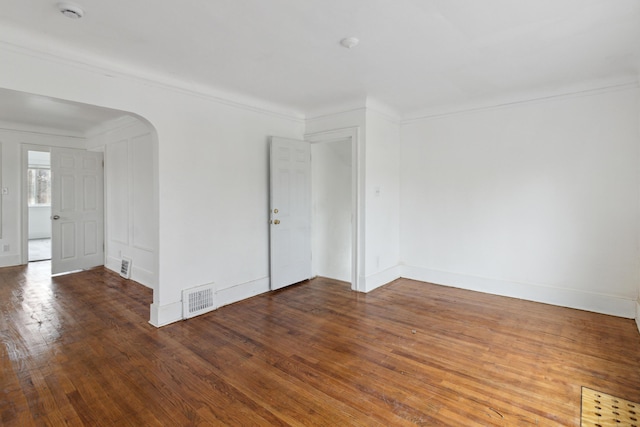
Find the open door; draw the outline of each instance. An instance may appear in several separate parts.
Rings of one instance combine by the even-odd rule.
[[[102,153],[63,148],[51,148],[52,194],[52,274],[56,274],[104,265],[104,236],[103,231],[104,223],[103,208],[104,204],[103,191],[103,170]]]
[[[310,143],[303,141],[272,137],[270,147],[270,246],[271,290],[278,289],[310,278],[312,274],[311,250],[311,172]]]

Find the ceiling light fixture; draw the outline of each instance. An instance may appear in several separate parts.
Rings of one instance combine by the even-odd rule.
[[[340,43],[343,47],[350,49],[358,45],[359,44],[359,40],[357,38],[353,37],[349,37],[341,40]]]
[[[81,19],[84,15],[84,11],[78,6],[74,4],[70,3],[60,3],[57,5],[60,12],[66,17],[73,19]]]

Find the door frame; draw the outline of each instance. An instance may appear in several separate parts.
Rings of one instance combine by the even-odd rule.
[[[28,152],[31,151],[51,152],[51,148],[73,148],[82,150],[82,148],[68,147],[58,147],[56,146],[21,143],[20,190],[21,222],[21,241],[20,264],[25,265],[29,263],[28,246],[28,221],[29,217],[28,206],[27,182],[28,158]],[[103,195],[103,216],[106,212],[106,186],[103,180],[103,188],[105,192]],[[106,254],[106,215],[103,221],[104,250]],[[104,167],[102,171],[104,178]],[[53,235],[52,237],[52,246],[53,244]],[[103,265],[105,263],[103,258]]]
[[[21,147],[20,186],[20,195],[21,217],[22,226],[21,227],[21,244],[20,263],[24,265],[29,264],[28,245],[29,227],[28,229],[29,219],[27,185],[28,155],[28,151],[51,152],[51,146],[29,144],[21,143]]]
[[[364,183],[364,148],[359,136],[360,132],[359,127],[349,127],[340,129],[304,134],[304,140],[313,144],[317,143],[350,140],[352,153],[351,158],[351,183],[352,247],[351,289],[355,291],[365,292],[364,285],[364,279],[362,275],[364,271],[364,244],[363,240],[364,236],[364,211],[363,207]]]

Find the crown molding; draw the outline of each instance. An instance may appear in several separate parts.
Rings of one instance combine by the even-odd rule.
[[[264,114],[279,118],[303,122],[305,118],[304,114],[282,105],[267,102],[261,99],[239,94],[200,84],[187,82],[159,73],[110,61],[97,57],[93,53],[80,54],[63,49],[56,45],[46,51],[36,45],[52,45],[48,42],[38,43],[38,38],[29,33],[25,38],[30,40],[27,44],[11,42],[4,40],[0,41],[0,49],[38,59],[84,70],[98,75],[121,79],[207,100],[242,110]]]
[[[522,93],[482,102],[462,104],[441,107],[428,110],[423,110],[405,116],[400,123],[402,125],[427,120],[491,110],[538,103],[556,99],[567,99],[633,89],[640,87],[639,84],[639,79],[631,79],[627,78],[622,80],[611,80],[595,84],[571,87],[564,90],[558,90],[546,92],[530,92]]]
[[[366,109],[366,103],[367,99],[365,97],[361,98],[355,98],[327,106],[311,110],[306,112],[306,120],[309,121],[318,120],[338,115],[354,112],[361,111]]]
[[[129,115],[124,115],[115,119],[109,120],[91,128],[84,133],[87,138],[94,138],[100,135],[126,128],[127,127],[141,123],[141,120]]]
[[[367,111],[373,111],[383,116],[387,119],[395,123],[399,123],[402,118],[398,111],[386,104],[373,97],[367,97],[366,101],[366,105]]]
[[[258,98],[232,92],[206,85],[186,81],[160,73],[121,62],[110,61],[91,52],[76,52],[19,28],[7,26],[1,30],[4,41],[0,41],[0,49],[71,67],[82,69],[91,73],[125,80],[207,100],[231,107],[302,123],[306,120],[315,120],[336,115],[368,109],[384,115],[390,120],[404,124],[442,117],[544,101],[552,99],[575,96],[582,96],[637,87],[640,76],[606,79],[595,82],[585,82],[557,89],[523,92],[482,100],[441,105],[404,114],[397,111],[374,98],[366,96],[304,112]],[[23,39],[18,44],[7,39]]]
[[[398,123],[401,121],[401,117],[396,110],[384,103],[372,97],[367,97],[363,98],[354,98],[339,104],[335,104],[332,106],[314,110],[307,113],[307,120],[310,121],[322,119],[338,115],[356,112],[364,112],[373,111],[383,116],[389,120]]]
[[[79,139],[85,139],[85,133],[63,129],[53,128],[21,123],[4,121],[0,121],[0,130],[14,132],[34,134]]]

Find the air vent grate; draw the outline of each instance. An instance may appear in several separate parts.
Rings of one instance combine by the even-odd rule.
[[[185,290],[183,290],[183,318],[186,319],[211,311],[215,309],[214,298],[215,292],[212,284],[209,284]]]
[[[121,261],[120,276],[127,279],[130,279],[131,273],[131,259],[125,258],[123,257]]]

